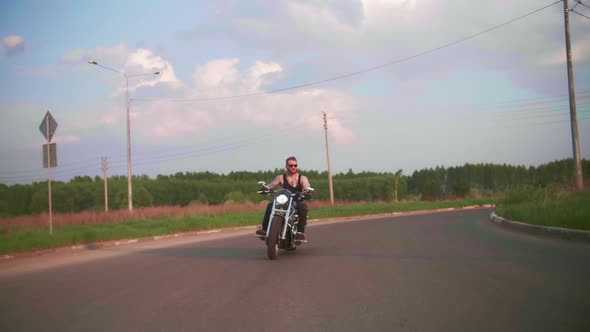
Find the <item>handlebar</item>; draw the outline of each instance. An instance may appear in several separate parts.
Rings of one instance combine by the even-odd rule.
[[[291,194],[291,197],[295,197],[300,196],[298,197],[309,199],[314,191],[314,189],[310,187],[310,188],[300,192],[295,192]],[[260,182],[258,183],[262,186],[261,187],[257,192],[259,194],[272,194],[276,192],[276,190],[269,188],[265,186],[264,182]]]
[[[270,194],[275,192],[275,190],[267,188],[262,188],[256,192],[259,194]]]

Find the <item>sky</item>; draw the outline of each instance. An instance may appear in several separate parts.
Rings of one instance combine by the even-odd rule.
[[[67,181],[76,176],[103,176],[103,159],[107,161],[108,176],[127,176],[127,141],[126,92],[129,96],[130,136],[133,174],[153,176],[183,172],[267,171],[282,168],[287,157],[296,155],[301,170],[327,171],[329,154],[332,173],[357,172],[394,172],[400,169],[407,175],[418,169],[487,163],[534,166],[573,156],[567,76],[563,2],[551,0],[492,1],[444,0],[417,0],[183,1],[0,1],[0,124],[0,182],[8,185],[46,181],[49,175],[42,163],[42,148],[47,142],[39,128],[48,110],[58,124],[51,142],[57,144],[57,167],[51,169],[51,180]],[[581,158],[590,159],[590,0],[570,1],[570,29]],[[327,139],[322,117],[326,113]]]

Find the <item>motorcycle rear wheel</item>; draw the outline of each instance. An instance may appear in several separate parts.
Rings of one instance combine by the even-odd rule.
[[[279,250],[279,238],[282,227],[283,222],[283,218],[275,216],[272,221],[268,236],[267,249],[267,253],[268,257],[272,260],[277,258]]]

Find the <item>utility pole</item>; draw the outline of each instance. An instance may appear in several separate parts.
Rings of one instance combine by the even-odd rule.
[[[565,33],[566,48],[568,81],[569,97],[570,112],[571,128],[573,151],[574,170],[576,175],[576,188],[579,192],[584,188],[582,172],[582,167],[580,155],[580,150],[578,128],[577,121],[576,106],[574,82],[574,77],[572,65],[572,57],[570,36],[569,9],[568,0],[564,0],[564,11]]]
[[[130,132],[131,128],[130,121],[130,108],[129,83],[129,78],[134,77],[143,76],[158,75],[161,73],[159,72],[136,74],[128,74],[101,64],[95,61],[88,61],[89,64],[98,66],[110,71],[117,73],[121,75],[125,78],[126,94],[126,111],[127,125],[126,123],[127,131],[127,164],[128,200],[128,204],[129,214],[133,213],[132,182],[131,150],[131,136]]]
[[[108,188],[107,181],[108,159],[107,157],[102,157],[102,167],[103,171],[104,187],[104,196],[105,212],[108,212]]]
[[[328,175],[329,179],[330,199],[331,205],[334,205],[334,200],[333,187],[331,171],[330,159],[329,152],[328,135],[327,116],[325,112],[321,112],[323,113],[323,123],[325,131],[325,139],[326,147],[327,161]]]

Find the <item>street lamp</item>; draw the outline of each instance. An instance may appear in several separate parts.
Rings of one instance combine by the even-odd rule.
[[[90,61],[87,63],[98,66],[113,72],[117,73],[125,77],[126,81],[126,106],[127,128],[127,159],[128,181],[128,204],[129,212],[132,213],[133,212],[132,189],[132,183],[131,160],[131,151],[130,128],[130,104],[128,84],[129,78],[133,77],[144,76],[159,75],[160,72],[149,73],[139,74],[135,74],[129,75],[125,73],[103,65],[98,63],[95,61]]]

